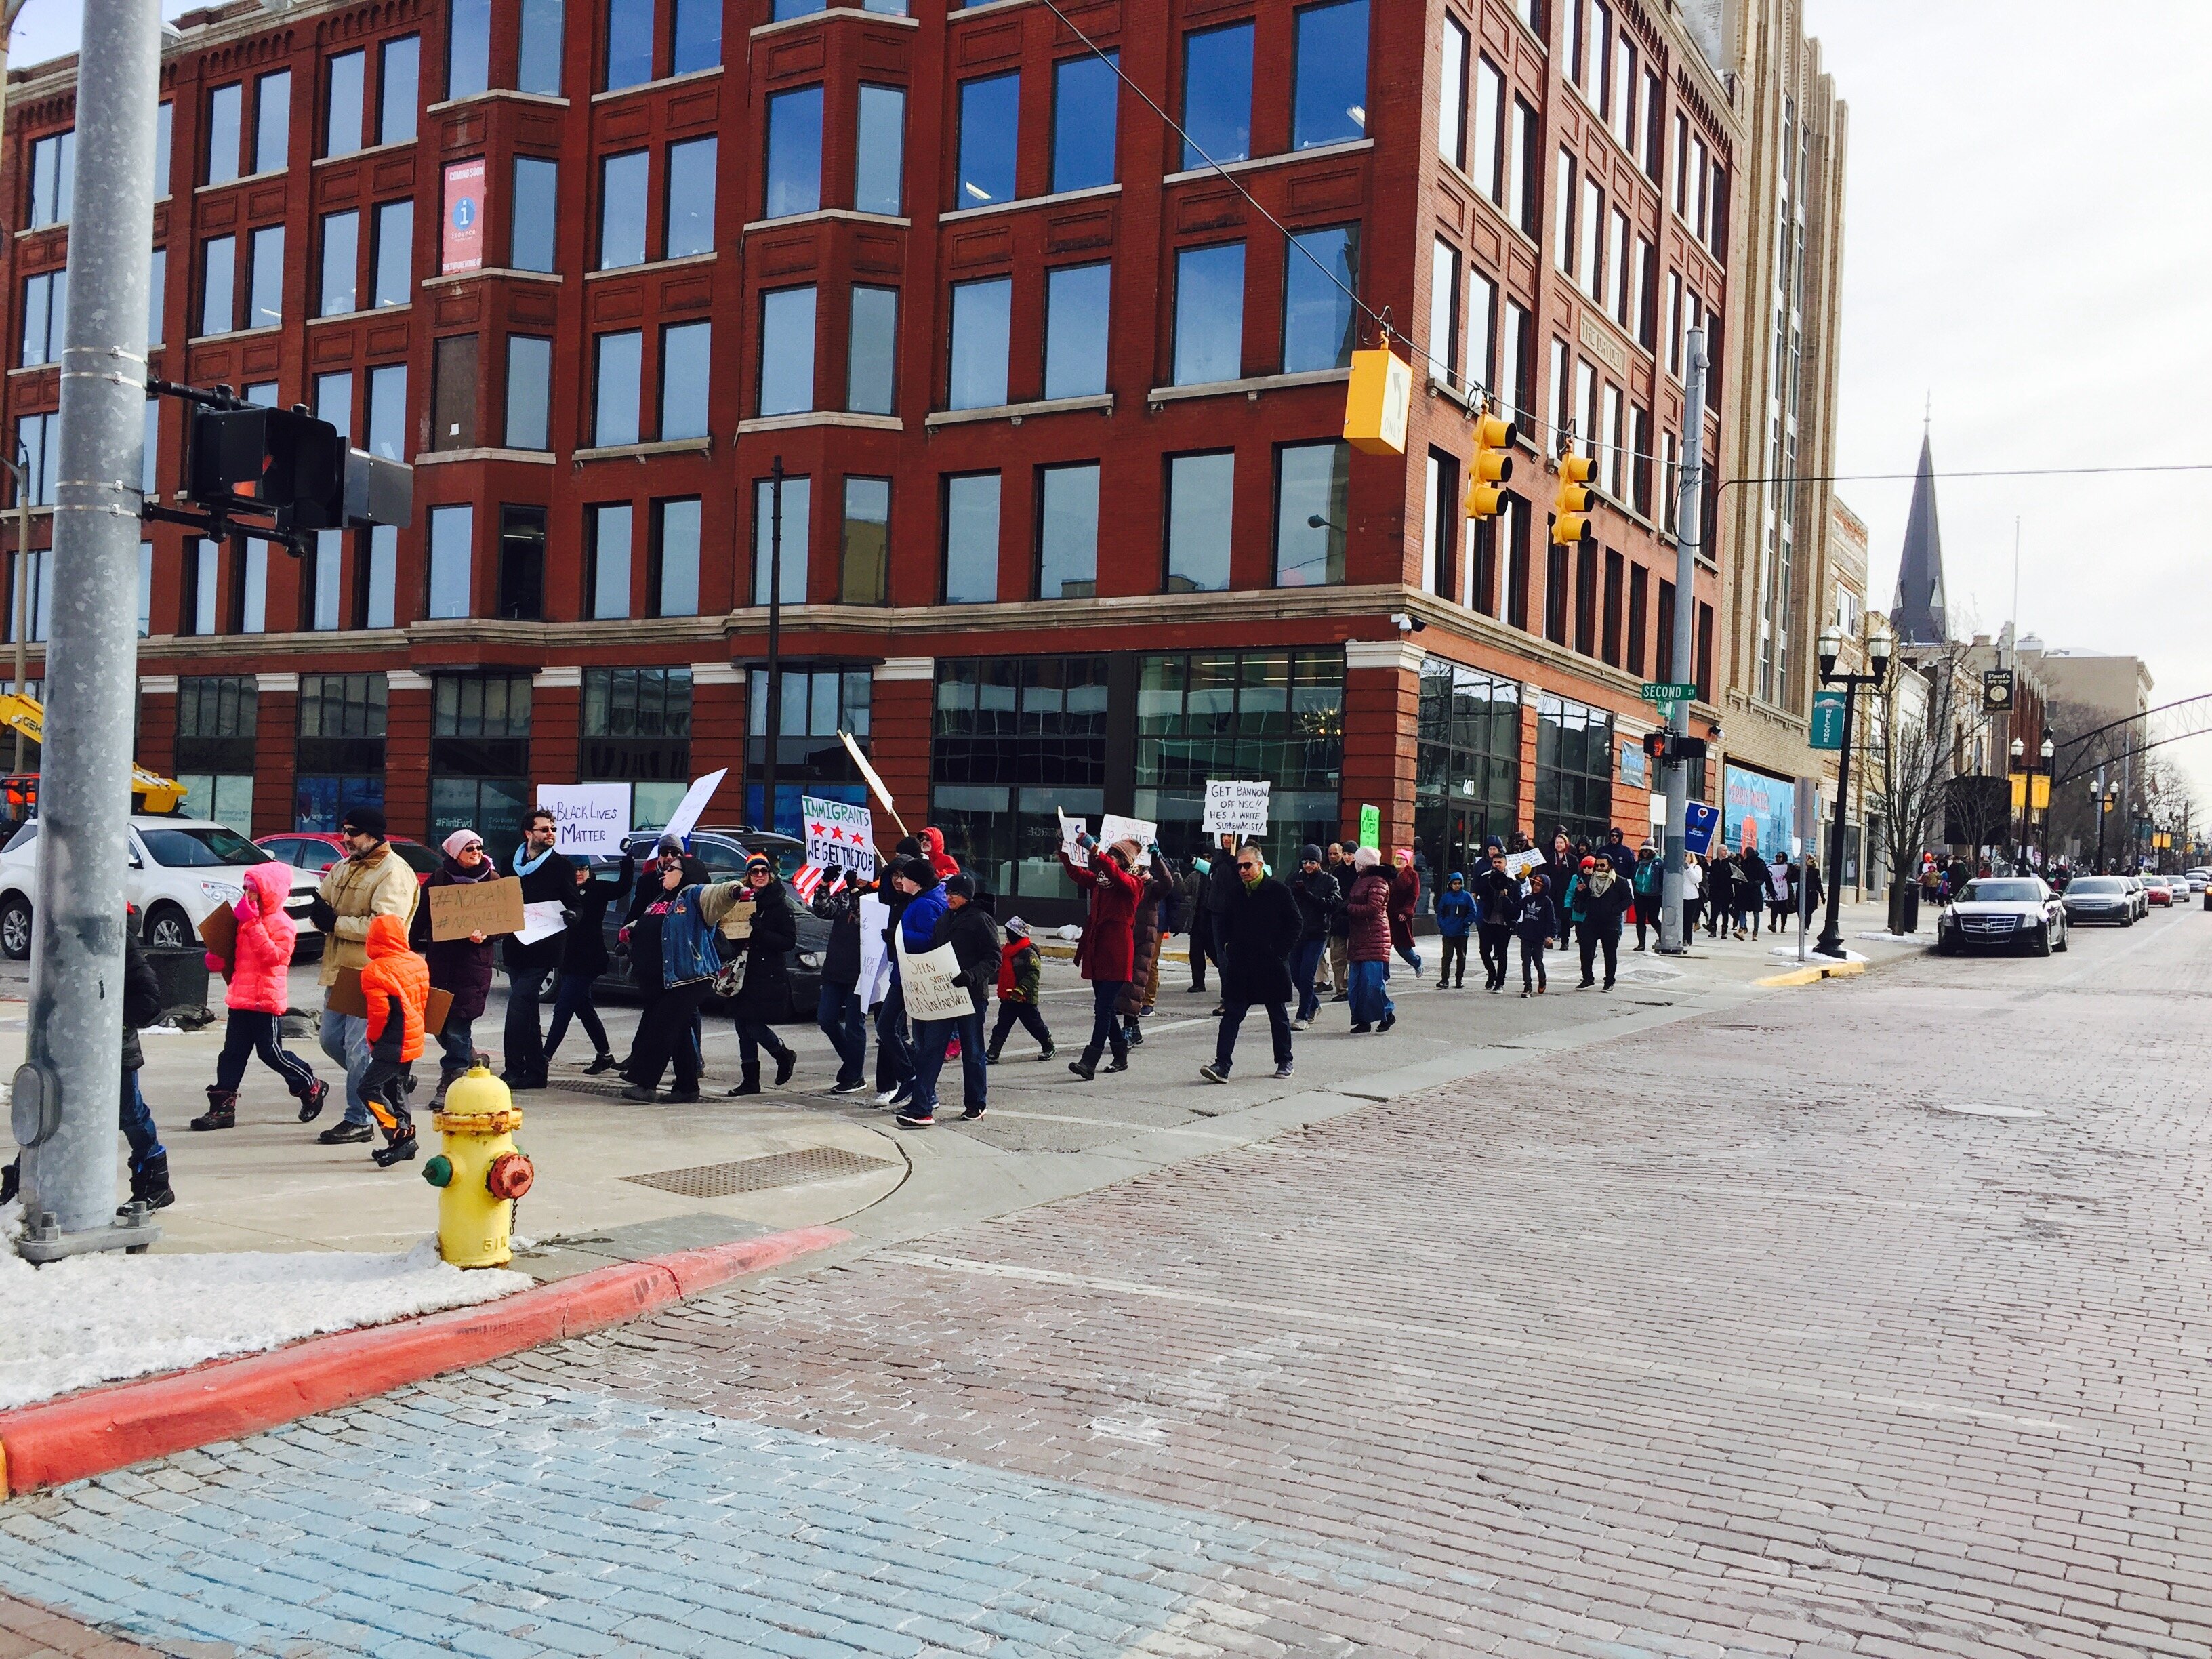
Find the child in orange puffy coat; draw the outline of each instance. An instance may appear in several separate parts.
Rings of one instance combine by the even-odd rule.
[[[365,945],[368,963],[361,974],[371,1060],[362,1081],[364,1098],[386,1134],[386,1145],[371,1154],[380,1168],[415,1158],[417,1138],[404,1102],[414,1084],[410,1063],[422,1054],[425,1011],[430,988],[427,962],[410,951],[405,922],[396,915],[379,915],[371,921]]]

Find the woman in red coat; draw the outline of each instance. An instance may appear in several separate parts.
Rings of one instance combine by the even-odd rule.
[[[1133,923],[1142,887],[1132,871],[1139,848],[1125,840],[1103,851],[1088,844],[1088,866],[1076,865],[1062,848],[1060,856],[1073,880],[1090,891],[1089,912],[1075,957],[1083,978],[1091,982],[1094,998],[1094,1024],[1090,1041],[1069,1070],[1087,1082],[1093,1078],[1102,1053],[1110,1048],[1109,1073],[1127,1070],[1127,1042],[1117,1015],[1117,1004],[1133,975],[1134,957]]]
[[[1350,1007],[1352,1033],[1389,1030],[1395,1023],[1395,1010],[1386,991],[1391,939],[1389,909],[1392,882],[1381,868],[1377,850],[1361,847],[1354,855],[1355,877],[1346,904],[1349,921]]]
[[[1418,979],[1422,970],[1422,960],[1414,942],[1413,925],[1419,910],[1421,888],[1419,872],[1413,861],[1411,848],[1399,848],[1395,854],[1395,868],[1391,877],[1388,910],[1391,942],[1399,955],[1413,968]]]

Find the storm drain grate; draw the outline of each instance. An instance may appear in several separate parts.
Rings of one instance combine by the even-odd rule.
[[[888,1160],[863,1157],[842,1148],[822,1146],[713,1164],[623,1177],[628,1182],[692,1198],[717,1198],[835,1179],[896,1167]]]

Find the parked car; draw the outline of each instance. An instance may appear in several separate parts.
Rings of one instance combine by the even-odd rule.
[[[300,869],[317,873],[318,877],[348,855],[349,850],[343,836],[332,832],[295,831],[259,836],[255,843],[273,856]],[[392,836],[389,843],[416,873],[418,884],[426,884],[429,875],[440,866],[441,854],[434,849],[405,837]]]
[[[2148,907],[2170,908],[2174,901],[2169,878],[2162,875],[2147,874],[2140,878]]]
[[[2200,867],[2185,872],[2182,879],[2186,881],[2191,894],[2202,892],[2212,878],[2212,871]]]
[[[150,947],[186,945],[196,942],[198,925],[219,905],[234,904],[245,891],[240,867],[270,861],[270,854],[228,826],[210,820],[135,815],[129,819],[129,866],[125,876],[125,897],[138,915],[142,942]],[[20,828],[0,853],[0,954],[21,961],[30,954],[40,822],[34,818]],[[307,915],[319,877],[295,868],[285,907],[304,936],[319,939]]]
[[[2076,876],[2063,894],[2063,903],[2069,922],[2111,923],[2122,927],[2132,927],[2136,918],[2135,902],[2129,890],[2127,879],[2120,876]]]
[[[2039,877],[1984,877],[1969,882],[1962,892],[1940,916],[1935,949],[1939,955],[1974,949],[2024,948],[2031,954],[2043,956],[2069,949],[2066,906]]]
[[[741,827],[696,830],[690,836],[690,853],[706,865],[711,881],[729,880],[741,875],[750,852],[765,852],[774,861],[797,921],[797,943],[786,957],[793,1018],[811,1020],[818,1006],[819,978],[830,933],[829,923],[814,915],[788,878],[805,864],[804,844],[791,836]],[[606,908],[605,924],[609,966],[597,988],[635,994],[628,945],[617,937],[630,898],[627,890]],[[645,831],[626,837],[625,848],[641,870],[653,856],[659,832]],[[596,875],[619,869],[617,860],[594,860]],[[710,1009],[721,1006],[710,1000]]]
[[[2128,875],[2121,878],[2126,882],[2133,912],[2137,920],[2147,919],[2148,906],[2146,889],[2138,876]]]

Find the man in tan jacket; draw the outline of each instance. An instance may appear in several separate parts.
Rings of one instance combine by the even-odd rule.
[[[318,1140],[327,1145],[369,1141],[374,1131],[361,1085],[371,1059],[365,1018],[342,1013],[328,1007],[327,993],[343,968],[358,971],[368,964],[367,940],[370,921],[380,914],[396,916],[404,926],[410,921],[420,892],[416,873],[386,842],[385,817],[380,807],[361,805],[348,809],[340,827],[350,853],[325,873],[312,914],[326,937],[319,977],[327,995],[319,1031],[321,1048],[346,1072],[346,1110],[343,1120],[323,1131]]]

